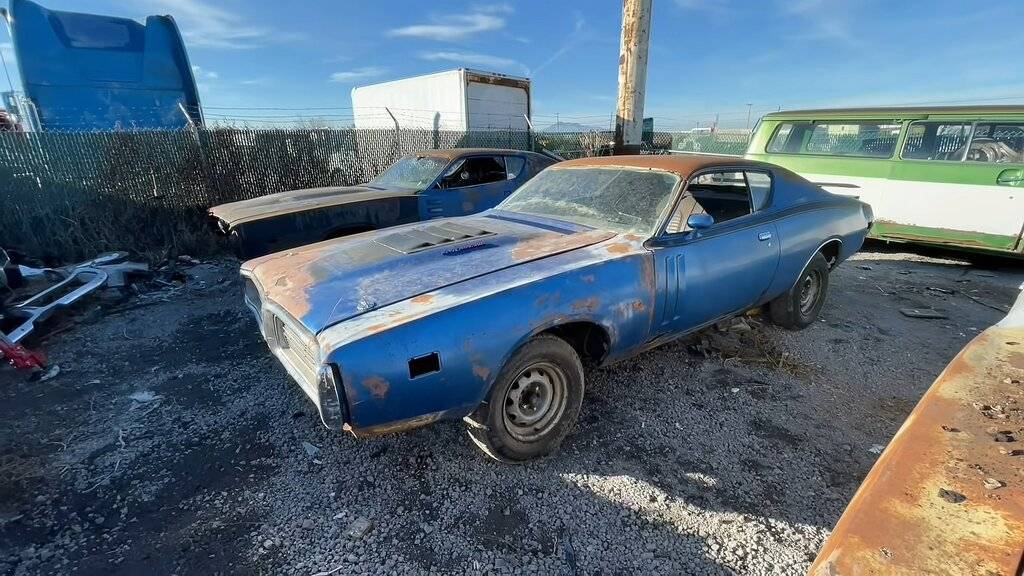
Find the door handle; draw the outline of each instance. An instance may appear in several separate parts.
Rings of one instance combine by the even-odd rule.
[[[1024,186],[1024,170],[1020,169],[1006,169],[999,173],[997,177],[997,185],[1019,187]]]
[[[763,231],[765,232],[760,232],[758,235],[758,240],[761,241],[766,241],[771,239],[772,237],[772,233],[767,231]]]

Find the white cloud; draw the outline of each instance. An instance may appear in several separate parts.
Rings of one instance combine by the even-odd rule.
[[[254,48],[270,43],[295,39],[298,35],[271,30],[267,27],[255,26],[247,23],[242,16],[219,7],[209,5],[203,0],[150,0],[149,4],[157,11],[162,11],[171,15],[178,24],[188,46],[227,49],[247,49]]]
[[[856,43],[856,39],[851,30],[851,13],[852,3],[836,0],[781,0],[779,6],[783,11],[804,21],[800,28],[806,31],[800,36],[805,39],[835,41],[852,44]]]
[[[505,4],[482,7],[475,7],[469,14],[449,14],[432,18],[432,23],[412,25],[388,30],[387,35],[391,37],[405,37],[420,38],[441,41],[457,41],[465,39],[478,33],[502,29],[506,22],[504,17],[499,14],[511,12],[511,7]]]
[[[514,69],[525,75],[529,75],[529,68],[520,62],[516,60],[508,58],[484,54],[463,52],[447,51],[420,53],[419,58],[430,61],[448,61],[463,65],[472,66],[480,66],[495,69]]]
[[[198,79],[214,80],[219,77],[218,73],[214,71],[204,69],[197,65],[192,65],[193,75]]]
[[[576,11],[572,14],[574,19],[572,32],[565,37],[560,47],[556,50],[542,63],[533,69],[533,74],[536,75],[551,64],[584,42],[588,37],[588,32],[586,26],[586,22],[581,12]]]
[[[239,82],[243,85],[250,86],[264,86],[269,85],[273,82],[270,78],[266,77],[260,77],[256,78],[246,79]]]
[[[368,66],[345,71],[336,72],[330,75],[329,80],[336,83],[352,83],[383,75],[388,71],[384,68],[375,66]]]

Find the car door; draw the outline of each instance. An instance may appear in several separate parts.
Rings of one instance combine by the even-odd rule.
[[[510,191],[511,184],[508,180],[504,157],[499,155],[476,155],[462,158],[454,161],[433,186],[420,194],[420,211],[423,219],[457,216],[475,213],[492,207],[502,200]]]
[[[1024,122],[973,121],[965,120],[931,120],[910,123],[900,162],[895,163],[888,185],[886,200],[874,213],[881,221],[877,232],[886,236],[954,243],[1007,250],[1017,247],[1024,220]]]
[[[781,256],[776,227],[770,213],[771,175],[767,171],[716,169],[699,173],[691,178],[663,233],[651,243],[654,252],[657,284],[656,333],[682,332],[699,327],[727,315],[739,312],[758,304],[773,280]],[[705,217],[690,218],[697,214],[711,216],[713,223],[705,227],[709,220]]]

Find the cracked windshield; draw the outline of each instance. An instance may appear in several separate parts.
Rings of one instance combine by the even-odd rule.
[[[386,171],[371,181],[371,184],[382,187],[393,187],[413,189],[421,189],[431,185],[449,161],[445,158],[428,156],[413,156],[409,155],[402,158]]]
[[[507,199],[499,209],[560,219],[597,228],[623,232],[652,233],[674,190],[679,178],[671,173],[611,168],[549,170],[543,172]]]

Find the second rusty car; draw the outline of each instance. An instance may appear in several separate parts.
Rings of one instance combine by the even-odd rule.
[[[704,156],[621,156],[567,161],[546,169],[495,208],[478,215],[413,224],[316,244],[243,263],[246,303],[256,316],[269,347],[318,408],[324,425],[359,436],[398,431],[448,418],[465,418],[472,439],[491,456],[508,461],[525,460],[554,451],[576,421],[584,395],[584,366],[611,363],[753,307],[767,305],[769,318],[788,328],[802,328],[813,324],[826,297],[830,270],[859,249],[872,221],[871,208],[855,199],[832,195],[781,167],[733,158]]]
[[[282,192],[216,206],[209,209],[211,221],[217,231],[228,236],[235,253],[245,259],[319,241],[416,221],[470,214],[492,208],[517,188],[556,160],[547,156],[525,151],[478,148],[427,150],[405,155],[383,173],[362,185],[315,188]]]

